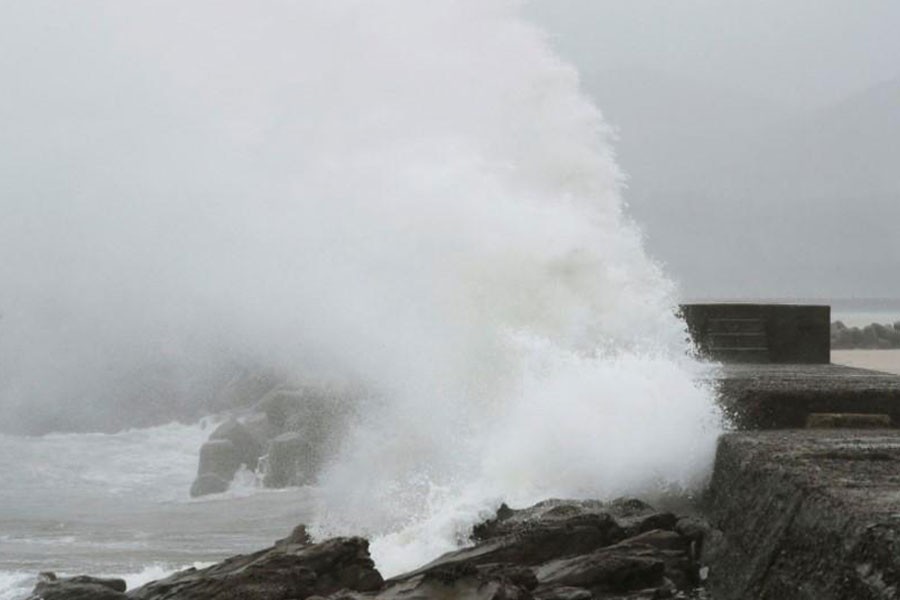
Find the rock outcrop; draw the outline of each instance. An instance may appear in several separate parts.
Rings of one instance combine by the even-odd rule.
[[[276,488],[310,483],[314,481],[325,459],[339,441],[342,421],[351,397],[346,390],[310,386],[300,389],[276,388],[268,391],[248,408],[230,418],[213,432],[201,449],[197,476],[190,490],[193,497],[226,491],[238,470],[245,468],[259,473],[264,486]]]
[[[49,575],[37,585],[34,597],[49,600],[78,600],[89,598],[116,600],[366,600],[454,599],[459,600],[556,600],[685,598],[700,582],[699,556],[706,525],[693,517],[680,519],[634,499],[614,502],[549,500],[520,511],[503,506],[492,519],[474,528],[471,546],[444,555],[417,570],[384,581],[369,558],[367,541],[360,538],[335,538],[312,544],[303,525],[269,548],[249,555],[236,556],[205,569],[187,569],[124,594],[124,584],[111,585],[89,577],[53,581]],[[97,595],[84,595],[92,589]]]

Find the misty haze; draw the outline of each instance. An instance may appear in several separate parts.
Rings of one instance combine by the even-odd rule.
[[[717,395],[718,364],[701,358],[678,306],[693,301],[799,301],[827,305],[849,325],[900,321],[900,40],[900,4],[889,1],[796,0],[789,2],[526,0],[354,1],[93,0],[82,2],[0,0],[0,498],[0,600],[27,599],[41,572],[122,578],[138,600],[162,598],[147,582],[263,548],[304,522],[274,553],[339,536],[363,536],[370,542],[352,590],[375,594],[379,583],[474,542],[486,519],[551,498],[573,499],[552,514],[609,519],[609,545],[641,530],[654,502],[688,511],[709,481],[719,436],[733,426]],[[680,576],[666,570],[666,587],[684,592],[701,583],[694,564]],[[887,371],[900,369],[900,359],[846,357]],[[54,599],[55,580],[44,578],[46,600]],[[326,597],[337,589],[302,588]]]

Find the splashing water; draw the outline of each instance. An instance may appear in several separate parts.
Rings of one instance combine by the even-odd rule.
[[[84,381],[101,381],[109,369],[160,355],[218,358],[232,351],[295,374],[322,373],[362,381],[371,394],[356,409],[343,445],[320,479],[323,507],[316,531],[370,535],[378,565],[390,575],[458,544],[472,523],[503,500],[520,504],[551,496],[603,497],[698,484],[710,466],[720,419],[711,392],[696,382],[698,366],[689,358],[684,326],[673,313],[673,287],[642,250],[640,233],[624,214],[619,174],[601,115],[579,91],[577,74],[554,55],[542,33],[519,17],[520,3],[507,0],[240,2],[102,2],[97,26],[81,13],[69,12],[71,48],[102,49],[61,104],[33,84],[20,87],[20,98],[47,97],[58,128],[35,125],[48,115],[31,115],[2,152],[26,152],[66,139],[45,160],[53,176],[38,184],[26,174],[8,173],[12,220],[0,221],[0,252],[19,250],[24,262],[0,265],[7,316],[0,354],[11,359],[1,380],[16,409],[35,396],[52,405]],[[69,59],[60,57],[36,68],[64,70]],[[79,397],[95,397],[94,389],[77,387]],[[18,349],[38,344],[41,352],[22,354]],[[53,377],[38,378],[53,359]]]

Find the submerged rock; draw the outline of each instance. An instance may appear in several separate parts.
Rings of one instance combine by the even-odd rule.
[[[124,594],[126,587],[125,581],[120,579],[90,577],[85,575],[66,578],[59,578],[53,573],[48,573],[41,574],[29,600],[127,600],[128,597]]]

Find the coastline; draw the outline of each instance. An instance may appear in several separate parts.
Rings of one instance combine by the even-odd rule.
[[[900,349],[850,349],[848,350],[831,350],[831,362],[835,364],[878,371],[900,375]]]

